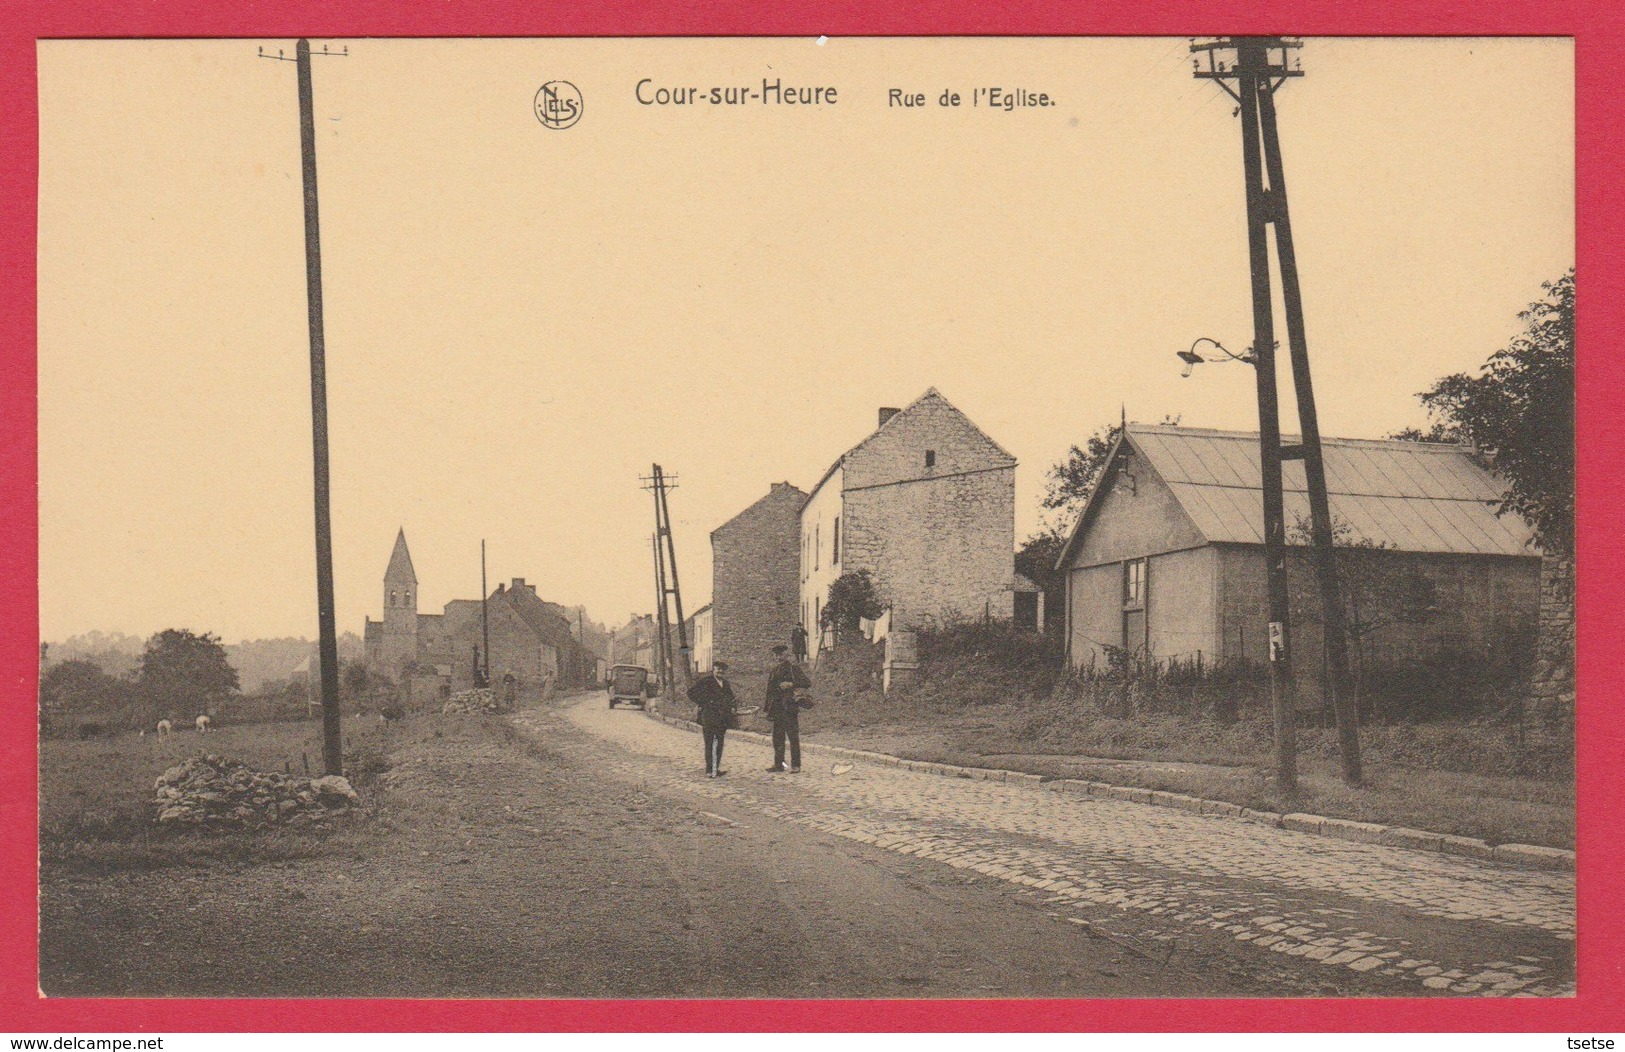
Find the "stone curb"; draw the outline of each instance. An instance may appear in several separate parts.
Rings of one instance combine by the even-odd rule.
[[[820,743],[802,742],[803,751],[945,776],[1029,786],[1079,795],[1179,809],[1191,813],[1223,817],[1353,842],[1401,847],[1549,870],[1575,871],[1574,851],[1523,844],[1490,845],[1483,840],[1399,827],[1299,813],[1284,814],[1256,811],[1230,803],[1159,790],[1089,781],[1057,778],[991,768],[970,768],[905,758]],[[679,729],[697,731],[697,723],[645,710],[645,716]],[[771,746],[771,736],[757,732],[737,730],[732,735]]]

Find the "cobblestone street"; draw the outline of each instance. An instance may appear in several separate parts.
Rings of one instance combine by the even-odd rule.
[[[609,777],[691,795],[719,811],[731,808],[1007,882],[1011,894],[1148,958],[1165,961],[1197,948],[1237,972],[1278,975],[1284,995],[1342,991],[1359,975],[1358,992],[1410,995],[1566,996],[1574,993],[1574,876],[1394,847],[1353,843],[1228,819],[1058,792],[1049,788],[957,779],[810,754],[800,776],[766,774],[772,752],[762,744],[730,736],[721,780],[702,777],[699,737],[628,710],[609,711],[601,695],[569,706],[562,717],[603,743],[602,768]],[[521,726],[541,735],[558,715],[537,709],[519,716]]]

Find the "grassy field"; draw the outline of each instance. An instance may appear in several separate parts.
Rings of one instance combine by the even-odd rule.
[[[78,870],[101,871],[183,864],[205,858],[239,858],[249,860],[305,856],[319,851],[342,850],[368,831],[367,815],[338,824],[331,830],[308,827],[257,833],[253,835],[161,829],[153,824],[154,780],[168,768],[189,758],[210,753],[236,759],[258,769],[299,775],[322,774],[321,723],[313,720],[230,725],[200,735],[194,730],[178,731],[164,738],[127,732],[88,740],[43,740],[40,744],[40,845],[43,862]],[[369,781],[384,769],[393,738],[408,732],[398,727],[382,727],[376,719],[346,718],[344,732],[345,765],[357,787],[365,791]]]
[[[926,761],[1007,769],[1060,778],[1079,778],[1188,794],[1267,811],[1309,813],[1481,838],[1489,842],[1574,848],[1575,809],[1573,770],[1549,755],[1531,759],[1502,725],[1464,721],[1364,727],[1361,733],[1365,786],[1351,789],[1340,779],[1335,732],[1326,727],[1298,728],[1300,787],[1291,795],[1274,787],[1273,729],[1268,713],[1254,704],[1232,724],[1201,717],[1148,713],[1129,717],[1107,716],[1059,690],[1033,692],[1031,680],[972,657],[924,669],[920,680],[883,698],[877,685],[878,656],[860,651],[845,658],[825,659],[814,675],[818,707],[803,718],[803,733],[810,739]]]

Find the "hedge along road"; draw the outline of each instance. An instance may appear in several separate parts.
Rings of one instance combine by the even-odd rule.
[[[402,732],[379,792],[390,829],[347,854],[258,863],[205,861],[183,869],[42,874],[41,984],[49,995],[773,997],[1081,997],[1563,992],[1571,985],[1572,877],[1366,847],[1118,802],[1079,800],[1041,789],[954,780],[883,767],[810,764],[801,776],[768,775],[766,747],[730,741],[722,780],[702,777],[699,737],[608,705],[599,694],[525,709],[513,718],[421,717]]]
[[[927,862],[941,872],[978,874],[1003,884],[1011,901],[1032,904],[1054,921],[1071,921],[1102,937],[1194,974],[1295,994],[1385,993],[1398,995],[1565,996],[1574,991],[1574,876],[1389,846],[1345,842],[1227,819],[1018,785],[948,778],[887,766],[816,759],[798,776],[765,774],[770,751],[756,742],[729,743],[732,775],[714,782],[701,779],[698,736],[590,702],[577,702],[565,713],[576,726],[624,751],[611,768],[623,777],[710,798],[717,812],[761,816],[788,826],[872,847],[868,860],[898,855]],[[1187,990],[1166,970],[1167,994]]]

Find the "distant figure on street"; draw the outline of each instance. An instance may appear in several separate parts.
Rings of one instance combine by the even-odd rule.
[[[800,703],[797,696],[798,691],[810,688],[810,681],[799,665],[789,660],[787,647],[779,645],[771,648],[777,662],[768,677],[764,712],[772,722],[772,738],[774,750],[774,765],[767,770],[772,773],[785,772],[784,762],[787,740],[790,748],[790,773],[799,773],[801,768],[801,750],[799,738],[799,719]]]
[[[725,674],[729,666],[725,662],[717,661],[710,674],[695,681],[687,692],[689,700],[697,706],[697,717],[701,727],[704,745],[707,776],[714,778],[726,774],[720,767],[726,730],[733,726],[736,718],[737,701]]]
[[[801,663],[807,661],[808,647],[808,634],[804,627],[798,622],[794,627],[791,634],[791,646],[795,662]]]

